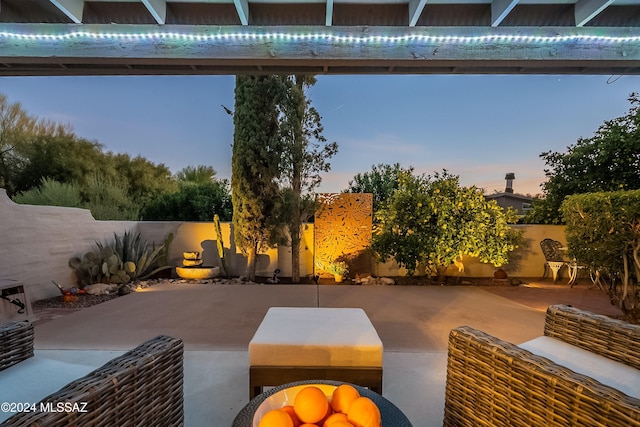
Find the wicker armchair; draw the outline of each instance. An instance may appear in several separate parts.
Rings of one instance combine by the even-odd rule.
[[[5,369],[34,355],[34,329],[32,324],[27,322],[4,322],[0,324],[0,371]]]
[[[452,330],[450,336],[446,388],[444,426],[475,426],[479,425],[508,426],[640,426],[640,399],[629,396],[590,377],[573,371],[515,345],[498,339],[478,330],[464,326]],[[640,370],[640,327],[566,306],[549,306],[543,335],[554,338]]]
[[[183,401],[183,344],[181,340],[165,336],[159,336],[114,359],[83,377],[72,382],[58,391],[44,398],[35,406],[39,409],[66,403],[87,406],[66,412],[51,410],[18,413],[5,421],[0,426],[73,426],[77,427],[90,426],[182,426],[184,422]]]

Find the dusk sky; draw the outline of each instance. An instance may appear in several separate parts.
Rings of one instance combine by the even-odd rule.
[[[358,75],[354,76],[320,76],[309,94],[315,107],[322,115],[326,139],[339,143],[339,152],[331,161],[332,167],[318,191],[341,192],[355,174],[370,171],[373,164],[399,162],[404,167],[412,166],[420,173],[431,173],[445,169],[459,176],[463,185],[475,185],[490,193],[504,190],[506,172],[516,173],[515,192],[539,194],[545,166],[539,156],[542,151],[563,151],[581,137],[591,137],[603,122],[625,114],[631,107],[627,99],[631,92],[640,91],[640,76],[468,76],[446,75],[384,76]],[[70,124],[78,135],[104,145],[105,151],[140,155],[155,163],[164,163],[174,174],[186,166],[208,165],[216,169],[218,178],[230,178],[233,122],[220,105],[234,108],[234,76],[183,76],[127,77],[4,77],[0,79],[0,91],[8,96],[10,102],[20,102],[27,112],[40,118]]]

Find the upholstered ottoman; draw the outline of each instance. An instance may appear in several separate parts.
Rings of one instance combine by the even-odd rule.
[[[296,381],[319,379],[343,381],[367,387],[376,392],[382,393],[383,355],[383,345],[375,329],[362,309],[354,308],[310,308],[272,307],[268,311],[249,344],[250,386],[250,398],[262,393],[262,386],[275,386]]]

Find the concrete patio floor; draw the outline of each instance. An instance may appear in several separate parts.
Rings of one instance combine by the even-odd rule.
[[[447,342],[449,330],[460,325],[469,325],[516,344],[532,339],[542,334],[545,308],[549,305],[561,302],[610,316],[620,314],[601,291],[589,287],[587,282],[570,289],[565,285],[537,282],[524,286],[505,288],[454,286],[371,286],[257,285],[221,285],[182,283],[162,283],[133,294],[37,324],[35,330],[36,356],[56,359],[72,363],[91,363],[96,366],[154,336],[162,334],[182,338],[185,346],[185,426],[229,426],[237,413],[248,401],[248,344],[268,308],[274,306],[319,307],[360,307],[368,314],[384,345],[383,395],[401,409],[416,427],[442,426],[446,372]]]

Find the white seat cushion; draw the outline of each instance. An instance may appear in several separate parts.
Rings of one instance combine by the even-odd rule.
[[[112,359],[124,353],[124,351],[90,350],[35,350],[34,356],[12,366],[0,372],[0,402],[27,403],[35,404],[47,396],[59,390],[71,382],[84,376],[103,365]],[[0,423],[15,413],[0,412]]]
[[[375,329],[363,310],[358,308],[310,308],[272,307],[268,311],[249,344],[249,365],[254,366],[295,366],[382,367],[383,345]]]
[[[573,371],[590,377],[631,397],[640,398],[640,371],[634,368],[569,344],[554,338],[543,336],[519,345],[520,347],[529,351],[534,354],[542,356],[556,363]]]

